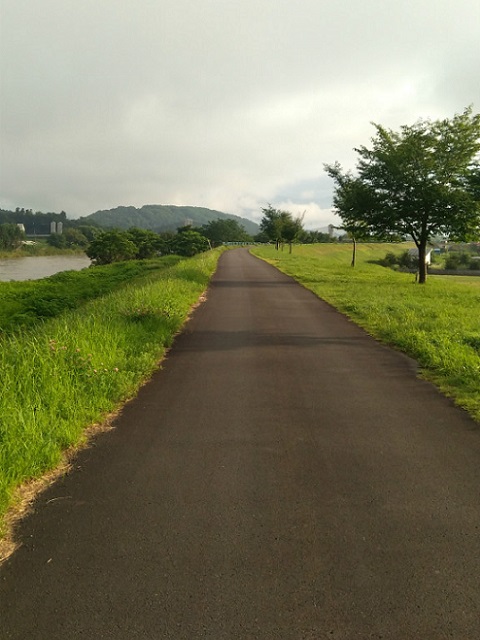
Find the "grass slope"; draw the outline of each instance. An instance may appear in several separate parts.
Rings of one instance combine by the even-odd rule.
[[[403,245],[358,244],[357,264],[355,268],[350,267],[352,246],[323,244],[295,247],[292,256],[286,251],[277,253],[273,247],[256,247],[252,251],[295,279],[344,313],[376,338],[400,349],[418,361],[422,369],[422,374],[440,387],[443,392],[454,399],[458,405],[468,410],[475,419],[480,420],[480,278],[474,277],[453,280],[446,276],[429,276],[426,285],[417,285],[412,274],[399,273],[383,267],[377,263],[388,251],[403,252]]]
[[[2,302],[0,309],[0,335],[24,327],[31,327],[41,320],[51,318],[69,309],[75,308],[87,301],[106,294],[131,281],[151,273],[162,271],[180,260],[179,256],[167,256],[154,260],[122,262],[93,268],[87,268],[80,271],[64,271],[47,278],[34,281],[0,282],[0,294]]]

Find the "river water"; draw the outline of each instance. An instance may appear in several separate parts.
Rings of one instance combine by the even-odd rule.
[[[10,281],[35,280],[47,277],[61,271],[72,270],[80,270],[91,265],[90,259],[84,255],[60,255],[58,256],[46,256],[28,257],[5,259],[0,259],[0,281]]]

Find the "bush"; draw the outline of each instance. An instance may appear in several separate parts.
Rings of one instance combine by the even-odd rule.
[[[388,267],[392,267],[398,265],[398,257],[395,253],[391,252],[387,252],[385,256],[382,261],[382,265]]]
[[[445,261],[445,268],[449,270],[465,269],[470,268],[471,258],[471,254],[461,251],[463,252],[457,252],[449,253]]]
[[[388,267],[393,268],[397,266],[410,269],[418,267],[418,258],[410,254],[408,250],[404,250],[400,255],[388,251],[382,261],[382,265]]]
[[[171,245],[172,251],[176,254],[185,257],[191,257],[199,253],[206,251],[210,248],[208,239],[198,232],[188,229],[184,231],[182,229],[174,238]]]

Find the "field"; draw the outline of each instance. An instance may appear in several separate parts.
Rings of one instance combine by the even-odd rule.
[[[192,308],[206,288],[221,251],[216,250],[187,259],[172,257],[152,261],[125,263],[73,272],[65,272],[40,281],[20,283],[0,283],[0,292],[9,311],[0,316],[0,369],[2,373],[0,380],[0,523],[8,508],[17,500],[16,487],[41,476],[58,465],[67,449],[77,446],[85,440],[85,429],[93,424],[104,422],[108,414],[135,395],[139,387],[153,372]]]
[[[459,405],[467,410],[476,420],[480,420],[480,277],[429,276],[425,285],[417,285],[413,274],[399,273],[378,264],[388,251],[403,252],[406,245],[358,244],[356,268],[350,266],[352,245],[329,244],[295,246],[291,256],[287,249],[278,252],[272,247],[255,247],[252,252],[296,279],[304,286],[340,310],[380,341],[395,346],[419,362],[422,376],[433,382]]]

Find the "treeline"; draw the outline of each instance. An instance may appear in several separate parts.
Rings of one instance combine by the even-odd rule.
[[[86,247],[85,252],[95,265],[103,265],[122,261],[140,259],[147,259],[162,255],[172,254],[189,257],[207,250],[211,247],[208,239],[188,226],[178,229],[177,234],[167,233],[158,233],[144,229],[132,228],[127,231],[109,230],[100,232]]]
[[[27,235],[49,235],[51,222],[62,222],[63,225],[68,225],[75,226],[72,221],[67,220],[67,215],[65,211],[58,213],[52,213],[34,212],[30,209],[16,207],[15,211],[0,209],[0,225],[5,224],[23,224]]]
[[[18,249],[27,237],[45,236],[47,244],[57,249],[82,250],[97,264],[107,264],[121,260],[144,259],[162,255],[176,254],[183,256],[190,256],[225,243],[275,242],[278,246],[287,242],[291,247],[293,242],[308,243],[333,241],[328,234],[317,231],[304,230],[301,218],[294,219],[291,213],[277,210],[270,206],[262,210],[264,214],[259,233],[251,236],[237,220],[230,218],[222,218],[214,219],[198,227],[188,225],[178,228],[176,232],[159,232],[133,226],[127,230],[102,228],[96,224],[86,224],[85,219],[75,220],[68,220],[64,211],[58,214],[37,212],[19,208],[15,211],[0,210],[0,249],[8,251]],[[62,223],[58,233],[51,233],[51,222]]]

